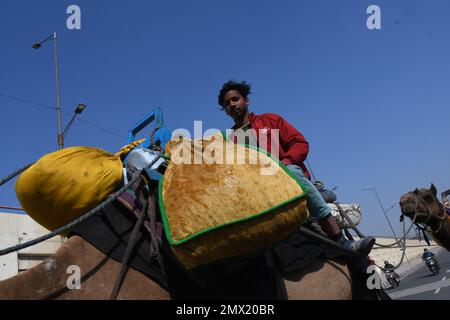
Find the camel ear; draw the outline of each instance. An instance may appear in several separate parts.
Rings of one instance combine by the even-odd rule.
[[[437,190],[433,183],[431,185],[431,189],[430,189],[436,197],[437,193]]]

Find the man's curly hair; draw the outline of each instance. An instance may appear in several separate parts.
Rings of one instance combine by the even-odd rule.
[[[236,90],[237,91],[246,99],[247,99],[248,95],[251,94],[251,85],[247,83],[245,82],[247,81],[238,82],[232,79],[224,84],[223,84],[223,85],[219,93],[218,98],[218,103],[221,107],[222,105],[222,111],[224,108],[224,97],[226,93],[232,90]]]

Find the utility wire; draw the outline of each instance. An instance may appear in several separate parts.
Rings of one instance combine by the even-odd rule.
[[[27,100],[12,96],[0,93],[0,97],[21,102],[27,104],[37,106],[48,109],[52,110],[56,110],[56,107],[54,107],[36,102],[29,100]],[[123,135],[121,135],[110,130],[97,125],[82,119],[78,118],[75,120],[77,120],[95,128],[103,131],[120,138],[125,139],[127,138]],[[60,112],[70,117],[72,114],[62,111]]]
[[[123,135],[121,135],[110,130],[99,126],[82,119],[79,118],[75,120],[77,120],[98,129],[103,131],[120,138],[122,139],[126,139],[127,138]],[[65,114],[67,113],[62,112]]]
[[[56,110],[56,107],[51,107],[53,106],[46,105],[28,100],[23,99],[7,95],[1,94],[0,92],[0,97],[6,98],[9,99],[14,100],[25,103],[37,106],[48,109],[55,110]]]

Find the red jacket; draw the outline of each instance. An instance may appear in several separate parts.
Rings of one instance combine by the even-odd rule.
[[[268,113],[259,115],[255,115],[254,113],[249,113],[249,121],[251,125],[251,128],[256,130],[267,129],[267,147],[266,151],[270,152],[271,148],[271,133],[270,129],[279,129],[279,160],[286,165],[294,164],[300,166],[306,175],[310,179],[310,174],[303,162],[305,161],[309,151],[309,144],[301,133],[289,123],[280,116],[275,114]]]

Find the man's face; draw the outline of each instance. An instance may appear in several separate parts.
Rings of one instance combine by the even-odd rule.
[[[249,100],[244,98],[238,91],[234,90],[229,90],[225,95],[223,100],[224,102],[224,109],[229,116],[233,118],[237,122],[243,120],[248,111]]]

